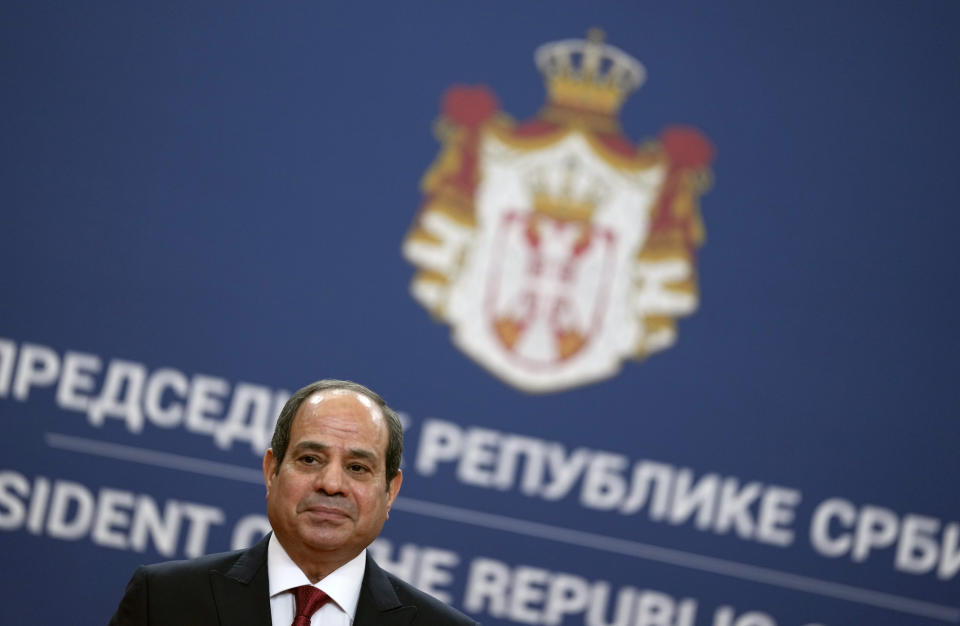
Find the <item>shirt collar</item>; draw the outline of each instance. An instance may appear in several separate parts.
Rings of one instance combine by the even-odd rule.
[[[365,571],[366,558],[366,548],[353,559],[332,572],[313,586],[323,591],[353,620],[355,616],[356,608]],[[267,565],[268,569],[269,593],[271,598],[301,585],[311,585],[309,579],[290,557],[274,534],[271,535],[268,545]]]

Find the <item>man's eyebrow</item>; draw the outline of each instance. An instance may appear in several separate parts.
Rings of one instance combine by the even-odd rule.
[[[374,452],[364,449],[351,448],[347,450],[351,457],[363,459],[371,461],[377,461],[377,456]]]
[[[294,451],[297,452],[310,450],[311,451],[324,452],[330,449],[329,445],[318,441],[306,440],[297,443],[294,447]],[[349,448],[347,451],[349,458],[356,458],[371,461],[378,461],[378,456],[372,451],[366,449],[356,448]]]
[[[329,445],[319,442],[307,440],[308,441],[302,441],[298,443],[294,446],[294,451],[308,450],[321,451],[325,451],[329,449]]]

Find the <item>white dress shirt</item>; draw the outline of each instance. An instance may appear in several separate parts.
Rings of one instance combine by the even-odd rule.
[[[352,626],[365,570],[366,549],[357,556],[312,586],[325,592],[331,599],[312,615],[311,626]],[[294,563],[277,539],[274,533],[269,539],[267,559],[271,617],[274,626],[290,626],[295,616],[296,601],[291,589],[303,585],[311,585],[310,581],[300,568]]]

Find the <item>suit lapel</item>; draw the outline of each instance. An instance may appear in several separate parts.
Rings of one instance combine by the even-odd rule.
[[[354,622],[354,626],[406,626],[411,623],[417,612],[417,608],[412,605],[402,605],[389,579],[368,553],[366,560],[366,568],[359,598]]]
[[[247,551],[242,553],[235,563],[225,573],[214,569],[210,573],[210,581],[221,624],[232,626],[262,626],[271,624],[268,576],[266,562],[269,534]]]

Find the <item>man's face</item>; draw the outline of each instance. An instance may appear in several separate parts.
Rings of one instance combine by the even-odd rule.
[[[317,559],[347,562],[376,538],[384,523],[403,479],[399,473],[387,488],[385,473],[385,459],[388,436],[386,421],[379,408],[366,397],[348,390],[328,390],[313,394],[301,405],[292,424],[289,445],[277,473],[272,451],[268,449],[263,465],[267,490],[267,506],[268,516],[277,538],[298,565]]]

